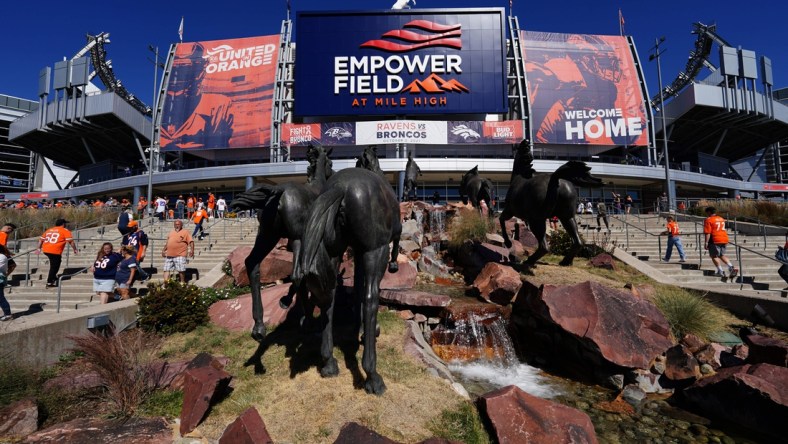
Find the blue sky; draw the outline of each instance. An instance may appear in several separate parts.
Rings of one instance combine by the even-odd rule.
[[[260,0],[252,2],[158,0],[88,2],[81,0],[67,2],[43,0],[33,2],[6,0],[3,4],[3,22],[0,32],[6,51],[0,71],[0,94],[36,100],[38,71],[66,57],[70,58],[85,45],[85,33],[109,32],[111,43],[106,47],[116,75],[130,91],[150,105],[153,93],[153,67],[148,47],[151,43],[165,53],[171,43],[176,42],[181,15],[185,17],[184,41],[194,41],[278,34],[286,11],[286,0]],[[772,58],[776,87],[788,87],[788,34],[784,31],[788,22],[788,2],[773,0],[736,4],[725,0],[716,2],[619,0],[614,2],[569,0],[537,1],[513,0],[514,14],[518,16],[521,28],[538,31],[618,35],[618,8],[624,12],[626,33],[633,36],[646,70],[648,87],[652,95],[657,92],[656,65],[647,62],[648,52],[657,37],[666,36],[662,61],[664,83],[672,81],[685,64],[696,37],[690,33],[692,22],[717,23],[719,34],[731,43]],[[389,9],[395,0],[347,0],[341,1],[291,0],[292,10],[360,10]],[[475,7],[508,7],[509,2],[504,0],[417,0],[416,8]],[[716,64],[716,54],[711,60]]]

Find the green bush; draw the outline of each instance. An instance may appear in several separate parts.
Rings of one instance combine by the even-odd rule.
[[[148,285],[148,293],[139,299],[139,308],[138,323],[140,327],[148,331],[153,331],[167,335],[179,332],[188,332],[194,330],[197,326],[205,324],[209,321],[208,309],[213,299],[204,295],[203,289],[192,284],[187,284],[174,280],[169,280],[162,283],[152,283]]]
[[[702,339],[708,339],[710,335],[724,330],[726,326],[725,312],[704,298],[693,294],[679,288],[667,287],[658,291],[653,301],[667,319],[674,337],[679,340],[685,335],[690,333]]]
[[[484,218],[478,210],[462,209],[451,220],[448,231],[449,237],[449,246],[453,248],[458,248],[467,240],[482,242],[486,241],[486,234],[494,229],[493,224],[490,219]]]
[[[223,288],[207,288],[203,289],[202,302],[209,307],[214,303],[221,300],[234,299],[241,295],[246,294],[251,292],[251,288],[248,286],[241,286],[229,285]]]
[[[559,229],[548,236],[548,249],[551,254],[562,256],[566,255],[570,250],[572,246],[572,238],[565,229]],[[582,234],[580,235],[582,242],[583,240]]]

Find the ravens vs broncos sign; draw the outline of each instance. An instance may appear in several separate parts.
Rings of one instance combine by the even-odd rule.
[[[298,12],[296,25],[295,114],[299,116],[452,114],[505,113],[507,109],[505,66],[505,20],[503,7],[480,9],[431,9],[352,12]]]

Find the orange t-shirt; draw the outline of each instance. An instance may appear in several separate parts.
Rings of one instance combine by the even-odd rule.
[[[207,206],[209,209],[213,209],[215,205],[215,197],[212,193],[208,198]]]
[[[190,197],[187,201],[187,208],[191,208],[190,209],[194,208],[194,199]]]
[[[670,222],[666,225],[666,227],[668,232],[670,236],[678,236],[679,234],[679,229],[678,224],[674,221]]]
[[[8,235],[6,232],[0,231],[0,245],[7,246],[7,241]]]
[[[195,224],[199,224],[207,215],[206,211],[204,209],[200,209],[195,212],[193,216],[193,220]]]
[[[67,243],[72,240],[72,233],[67,229],[61,226],[55,226],[45,231],[41,237],[42,245],[42,252],[47,253],[61,255],[63,252]]]
[[[704,224],[704,234],[710,234],[711,242],[715,244],[726,244],[730,241],[725,226],[725,219],[717,215],[713,215],[705,219]]]
[[[187,230],[183,229],[177,231],[174,230],[169,233],[165,250],[165,256],[170,257],[182,256],[186,258],[188,250],[187,248],[189,244],[193,242],[191,235]]]

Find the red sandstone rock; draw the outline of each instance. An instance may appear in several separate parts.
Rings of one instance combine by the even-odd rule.
[[[219,444],[271,444],[273,442],[259,413],[253,406],[246,410],[232,423],[225,429],[222,435],[219,439]]]
[[[409,320],[413,318],[414,317],[414,313],[410,310],[402,310],[398,312],[397,313],[398,317],[404,320]]]
[[[683,345],[679,344],[667,350],[666,355],[666,362],[664,375],[669,379],[675,381],[682,381],[700,377],[700,371],[698,362],[695,358]]]
[[[160,379],[160,386],[167,387],[172,390],[183,390],[184,382],[184,375],[186,370],[194,369],[209,366],[217,370],[223,370],[229,361],[229,358],[223,356],[215,357],[208,353],[202,352],[189,361],[183,361],[172,363],[164,363]]]
[[[491,262],[486,265],[474,281],[473,286],[479,290],[481,297],[489,302],[493,302],[502,305],[507,305],[512,302],[522,285],[520,274],[511,267]]]
[[[334,444],[398,444],[397,442],[383,436],[355,422],[350,422],[343,425],[337,438],[334,442]]]
[[[616,266],[615,261],[612,256],[606,253],[603,253],[596,256],[590,260],[590,265],[596,268],[602,268],[610,270],[615,271],[617,270]]]
[[[81,418],[64,423],[56,424],[43,430],[28,436],[24,443],[47,443],[70,444],[99,443],[128,444],[169,444],[173,442],[172,431],[166,419],[162,418],[133,418],[123,422],[100,419],[91,419]]]
[[[719,344],[709,344],[697,351],[694,355],[700,365],[709,364],[715,371],[721,367],[720,357],[721,353],[727,349]]]
[[[750,335],[743,337],[744,342],[749,346],[749,352],[746,359],[748,364],[767,363],[788,368],[788,343],[776,338],[772,338],[760,335]]]
[[[656,291],[655,287],[649,284],[633,284],[629,283],[625,285],[625,288],[629,289],[632,294],[636,297],[642,299],[652,300],[656,295]]]
[[[588,376],[588,368],[605,373],[620,372],[622,368],[648,368],[655,357],[661,354],[672,345],[668,323],[663,315],[651,302],[636,298],[628,291],[610,288],[595,282],[561,286],[545,285],[537,287],[526,280],[514,304],[511,320],[518,326],[519,334],[517,339],[523,348],[561,365],[570,371]]]
[[[596,443],[597,441],[593,425],[588,415],[583,412],[552,401],[539,398],[528,394],[514,386],[508,386],[483,395],[478,401],[482,414],[486,415],[492,425],[494,437],[500,443],[552,444],[557,443]]]
[[[103,386],[104,382],[97,372],[88,369],[81,365],[75,365],[66,369],[64,373],[46,381],[43,386],[45,391],[58,390],[64,391],[87,390],[94,389]]]
[[[214,324],[233,331],[250,331],[253,326],[251,293],[236,298],[216,302],[209,309],[209,316]],[[289,292],[291,283],[266,288],[261,290],[261,296],[264,312],[263,322],[268,326],[280,325],[285,319],[290,308],[282,309],[279,305],[279,300]]]
[[[272,283],[284,279],[290,275],[292,271],[293,263],[292,252],[286,251],[287,239],[281,239],[277,245],[266,257],[261,263],[260,272],[260,283]],[[237,286],[244,286],[249,285],[248,275],[244,261],[248,256],[252,248],[251,246],[239,246],[228,255],[228,260],[231,264],[233,277]]]
[[[387,290],[381,289],[380,294],[380,301],[386,303],[417,307],[447,307],[451,302],[451,297],[446,295],[440,295],[413,290]]]
[[[706,343],[695,335],[691,334],[686,334],[680,341],[689,351],[694,354],[705,346],[706,346]]]
[[[700,379],[683,391],[683,396],[690,408],[701,414],[725,421],[729,421],[768,435],[781,442],[785,439],[785,423],[788,416],[788,368],[767,364],[746,365],[720,369],[715,375]]]
[[[219,394],[225,391],[232,377],[231,375],[224,371],[215,369],[212,367],[208,366],[195,369],[187,370],[184,374],[184,394],[183,405],[180,417],[180,434],[184,435],[194,430],[201,421],[209,408],[213,399]]]
[[[415,266],[409,263],[399,263],[399,270],[395,273],[390,273],[387,268],[380,284],[380,289],[411,289],[415,285],[418,272]]]
[[[0,437],[10,438],[13,437],[24,437],[37,431],[38,426],[38,419],[39,415],[38,406],[36,400],[31,398],[25,398],[14,403],[0,410]]]

